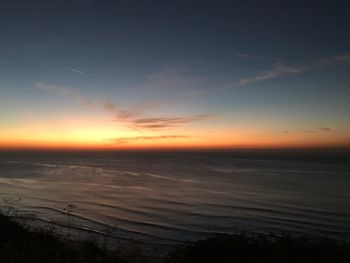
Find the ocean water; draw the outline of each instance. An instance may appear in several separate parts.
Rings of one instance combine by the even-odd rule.
[[[337,239],[350,240],[350,166],[345,158],[298,154],[223,152],[197,152],[4,152],[0,153],[0,194],[3,212],[7,213],[9,207],[15,207],[10,213],[63,226],[67,224],[67,215],[61,211],[71,203],[76,206],[70,217],[73,227],[107,233],[115,237],[136,239],[148,242],[169,244],[208,237],[216,233],[236,233],[242,231],[254,233],[278,233],[286,231],[297,234],[321,235]]]

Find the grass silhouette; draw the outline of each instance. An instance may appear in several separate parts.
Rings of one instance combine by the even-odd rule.
[[[77,242],[68,242],[61,239],[52,232],[41,229],[35,229],[29,230],[11,220],[6,216],[0,215],[0,262],[13,263],[18,263],[22,262],[29,263],[47,263],[70,262],[74,263],[101,262],[107,262],[122,263],[127,262],[122,259],[114,252],[101,249],[96,244],[87,241]]]
[[[5,210],[7,210],[3,213],[8,216],[12,216],[16,214],[17,210],[16,209],[16,205],[22,200],[20,196],[19,198],[5,197],[7,198],[3,198],[3,202],[5,206]]]
[[[166,258],[154,262],[176,263],[206,263],[219,262],[226,263],[230,262],[245,263],[292,263],[315,262],[319,263],[340,262],[350,262],[350,244],[329,239],[319,238],[294,237],[290,235],[277,236],[271,235],[250,236],[243,233],[236,235],[222,235],[194,242],[187,242],[171,251]],[[137,249],[125,248],[130,252],[105,249],[90,241],[74,241],[57,236],[53,231],[33,228],[29,229],[12,220],[8,216],[0,215],[0,262],[13,263],[64,263],[87,263],[91,262],[139,263],[153,262],[151,259],[141,255]]]
[[[67,221],[68,235],[68,239],[70,239],[71,233],[71,221],[72,223],[71,217],[73,212],[77,207],[77,206],[73,204],[69,204],[64,208],[62,209],[62,213],[66,215],[67,217]]]

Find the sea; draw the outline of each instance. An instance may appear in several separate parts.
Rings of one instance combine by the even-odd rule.
[[[210,237],[219,233],[245,233],[259,234],[270,233],[320,236],[341,240],[350,241],[350,153],[345,150],[331,152],[327,151],[277,150],[261,150],[196,151],[0,151],[0,206],[4,215],[26,218],[38,223],[43,222],[63,227],[69,225],[73,228],[103,233],[115,237],[162,244],[175,244],[188,240],[196,240]]]

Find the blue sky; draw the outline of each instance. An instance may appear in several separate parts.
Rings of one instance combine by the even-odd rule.
[[[0,2],[0,93],[1,127],[8,132],[1,135],[13,140],[24,141],[21,136],[15,137],[16,129],[27,129],[30,122],[41,123],[41,132],[49,133],[56,118],[70,118],[83,119],[93,115],[95,119],[115,122],[117,138],[119,129],[131,129],[130,137],[178,138],[203,136],[210,133],[221,134],[228,140],[228,146],[240,145],[239,140],[247,130],[256,131],[254,142],[272,143],[274,134],[298,133],[292,141],[286,138],[275,142],[299,145],[306,142],[310,132],[324,134],[316,140],[346,145],[350,142],[350,126],[348,121],[350,90],[350,5],[345,1],[258,1],[100,1],[93,0],[49,1],[9,1]],[[109,138],[101,137],[98,143],[106,145]],[[214,145],[216,137],[204,137]],[[270,133],[271,139],[267,140],[261,133]],[[327,128],[335,132],[327,133],[320,128]]]

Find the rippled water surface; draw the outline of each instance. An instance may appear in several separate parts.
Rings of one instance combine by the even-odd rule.
[[[350,166],[344,163],[304,162],[271,159],[243,158],[237,153],[167,152],[158,153],[142,152],[106,152],[60,153],[1,153],[0,158],[0,195],[8,201],[3,201],[3,207],[10,205],[16,206],[21,215],[65,224],[66,216],[60,212],[70,203],[78,207],[73,211],[72,222],[76,227],[89,228],[106,232],[119,237],[130,237],[152,242],[169,243],[189,239],[203,238],[217,232],[232,233],[243,230],[255,232],[270,232],[289,231],[297,233],[317,234],[340,239],[350,240]]]

